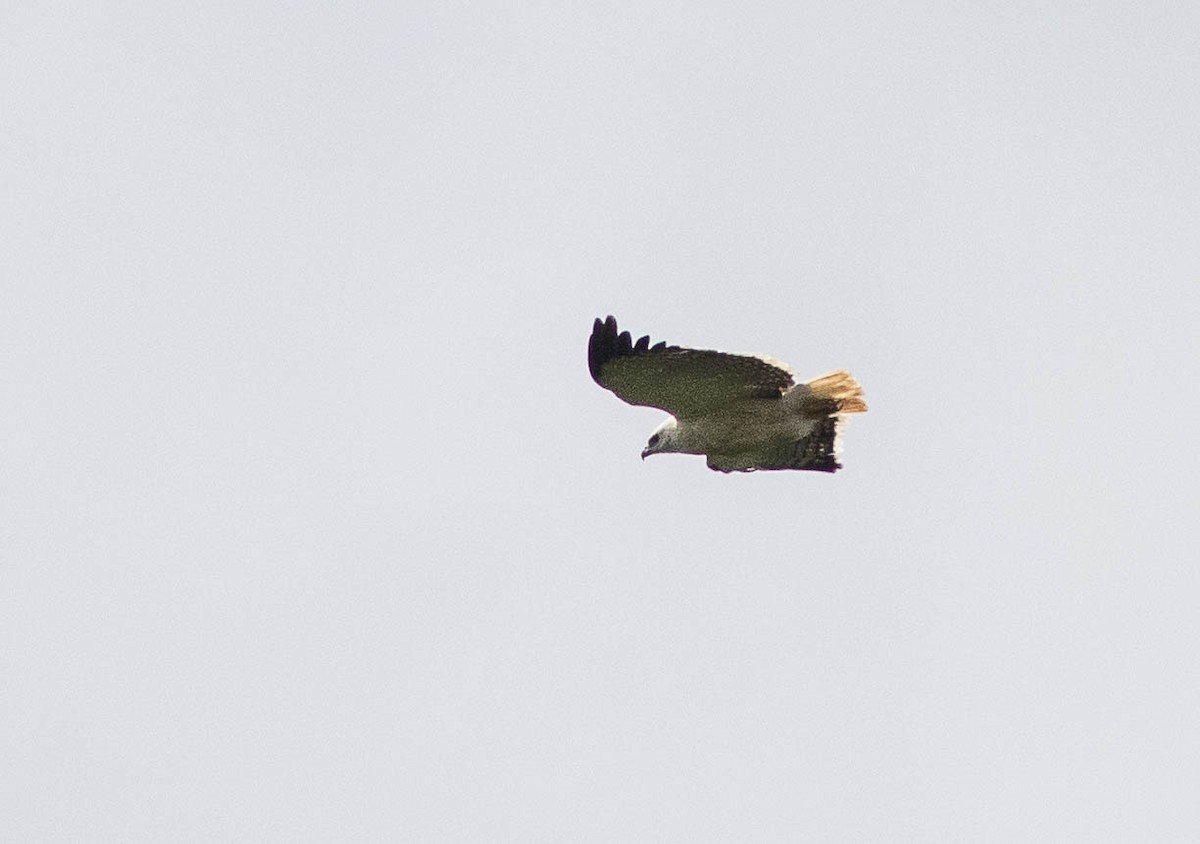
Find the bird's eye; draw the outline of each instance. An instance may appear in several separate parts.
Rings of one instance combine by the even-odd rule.
[[[655,434],[650,437],[648,444],[651,447],[655,446],[660,439],[660,435]]]

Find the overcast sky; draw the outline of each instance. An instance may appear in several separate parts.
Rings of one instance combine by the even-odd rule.
[[[1197,448],[1200,365],[1200,12],[1193,3],[116,4],[16,3],[0,19],[0,273],[0,778],[0,836],[6,840],[807,841],[1182,841],[1200,838],[1200,453]],[[585,351],[593,317],[609,314],[655,341],[771,354],[807,377],[846,367],[863,383],[871,409],[847,425],[843,472],[716,475],[696,456],[638,457],[661,412],[626,406],[590,381]]]

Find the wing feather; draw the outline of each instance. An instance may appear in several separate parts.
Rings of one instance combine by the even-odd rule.
[[[707,464],[710,469],[726,473],[733,472],[750,472],[762,470],[804,470],[834,473],[840,469],[838,439],[843,420],[837,415],[814,421],[811,431],[799,439],[769,442],[749,451],[731,455],[707,454]]]
[[[660,342],[651,346],[647,335],[634,342],[629,331],[620,332],[614,317],[610,316],[605,320],[595,319],[588,352],[589,369],[595,381],[629,404],[660,408],[678,417],[700,415],[734,401],[756,398],[778,398],[794,383],[792,373],[779,364],[756,356],[685,348]]]

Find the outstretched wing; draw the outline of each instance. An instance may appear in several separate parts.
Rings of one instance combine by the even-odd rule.
[[[794,383],[792,374],[781,365],[755,356],[669,346],[662,342],[651,346],[647,335],[634,343],[629,332],[619,332],[615,318],[610,316],[605,320],[595,319],[588,352],[589,369],[595,381],[628,403],[659,408],[679,417],[700,415],[734,401],[756,398],[778,398]]]
[[[843,420],[836,415],[813,421],[811,428],[804,436],[796,440],[789,440],[766,443],[752,451],[729,455],[707,454],[707,464],[710,469],[722,472],[749,472],[763,470],[806,470],[833,473],[840,469],[838,439]]]

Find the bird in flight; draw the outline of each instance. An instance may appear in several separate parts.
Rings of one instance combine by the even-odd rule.
[[[660,342],[651,346],[647,335],[634,342],[628,330],[620,333],[614,316],[603,320],[596,318],[588,346],[588,364],[593,380],[629,404],[659,408],[671,414],[651,435],[641,457],[663,453],[704,454],[710,469],[723,472],[790,469],[835,472],[840,468],[840,432],[844,414],[867,411],[861,387],[847,371],[837,371],[797,385],[788,366],[765,357],[679,347]]]

